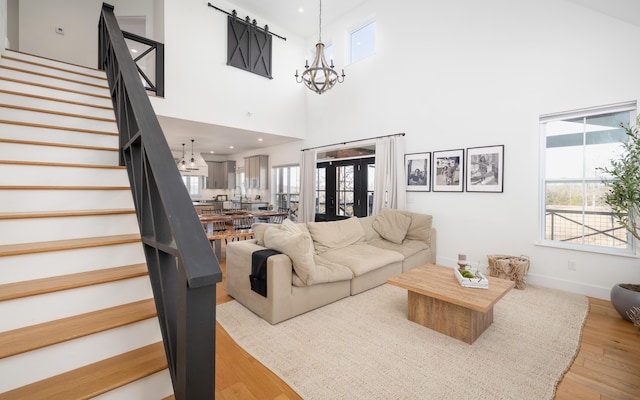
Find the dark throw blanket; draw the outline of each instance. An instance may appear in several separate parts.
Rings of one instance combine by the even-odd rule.
[[[267,298],[267,258],[273,255],[281,254],[279,251],[270,249],[265,249],[263,250],[258,250],[252,253],[252,264],[251,275],[249,276],[251,288],[251,290]]]

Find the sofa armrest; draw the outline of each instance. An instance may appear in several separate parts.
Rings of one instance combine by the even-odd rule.
[[[436,243],[437,245],[436,238],[436,229],[432,227],[430,231],[430,242],[431,258],[430,263],[435,264],[436,264]]]
[[[253,251],[266,249],[250,241],[230,242],[226,250],[226,290],[229,295],[263,318],[271,323],[280,320],[278,313],[288,313],[291,307],[292,275],[293,268],[291,259],[286,254],[279,254],[269,257],[267,261],[267,298],[251,290],[249,276],[251,272],[251,258]]]

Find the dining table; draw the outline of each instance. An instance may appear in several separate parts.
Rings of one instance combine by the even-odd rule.
[[[288,212],[274,211],[265,210],[263,211],[231,211],[215,214],[204,214],[198,215],[199,219],[203,226],[208,238],[211,243],[217,258],[220,260],[221,256],[222,248],[221,244],[222,240],[234,239],[244,239],[253,238],[253,232],[250,230],[245,230],[239,231],[232,228],[234,219],[250,218],[257,219],[257,218],[264,219],[272,217],[288,217]],[[214,225],[220,224],[223,223],[227,226],[225,230],[218,230],[214,229]]]

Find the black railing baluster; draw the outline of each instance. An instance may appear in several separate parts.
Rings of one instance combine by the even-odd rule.
[[[99,26],[99,68],[104,69],[108,78],[120,139],[120,164],[126,165],[139,224],[166,355],[176,400],[213,399],[215,394],[215,320],[216,283],[222,281],[222,272],[183,183],[148,97],[141,82],[138,70],[128,51],[123,33],[119,28],[113,12],[113,6],[103,3]],[[156,57],[163,57],[163,46],[156,46]],[[165,84],[156,81],[156,90],[163,88]],[[161,75],[156,69],[156,78]]]

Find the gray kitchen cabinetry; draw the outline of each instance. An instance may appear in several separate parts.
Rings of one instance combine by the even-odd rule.
[[[208,169],[208,175],[207,188],[212,189],[235,189],[235,161],[223,161],[221,162],[207,161]]]
[[[269,177],[269,167],[268,156],[264,155],[259,155],[255,156],[244,158],[245,180],[247,182],[248,188],[268,189],[269,185],[268,179]]]

